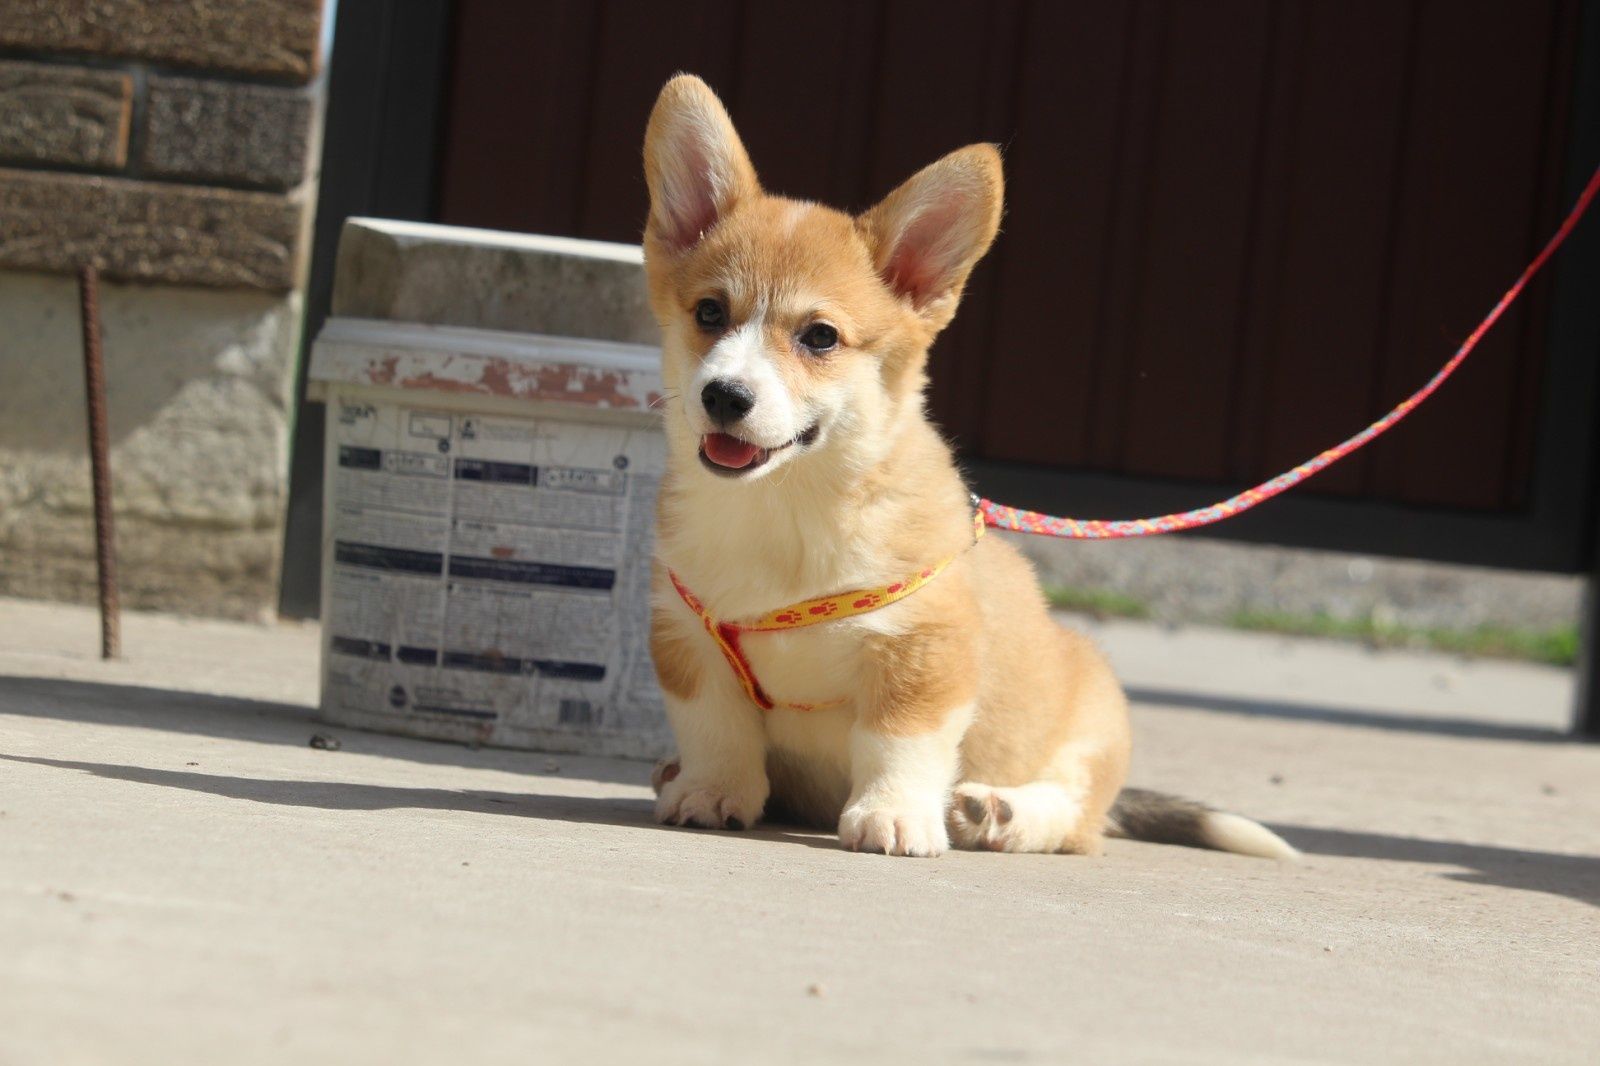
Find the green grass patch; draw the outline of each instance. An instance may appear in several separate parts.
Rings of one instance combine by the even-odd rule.
[[[1151,612],[1147,604],[1131,596],[1116,591],[1101,589],[1086,589],[1058,586],[1045,588],[1046,597],[1053,608],[1103,617],[1136,619],[1150,618]]]
[[[1443,651],[1467,656],[1518,659],[1563,666],[1573,666],[1578,654],[1579,636],[1576,624],[1545,629],[1487,625],[1463,629],[1444,627],[1417,627],[1381,622],[1374,619],[1342,619],[1320,614],[1302,616],[1283,613],[1244,610],[1231,615],[1226,624],[1244,630],[1357,641],[1381,648],[1417,648]]]

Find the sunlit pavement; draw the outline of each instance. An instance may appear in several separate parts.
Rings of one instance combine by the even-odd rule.
[[[1562,671],[1211,631],[1112,623],[1095,627],[1136,697],[1137,783],[1195,796],[1268,821],[1308,854],[1299,865],[1116,841],[1101,859],[964,854],[914,861],[840,853],[828,836],[762,830],[733,834],[660,829],[650,822],[645,764],[451,746],[325,727],[315,723],[316,630],[128,616],[125,663],[97,661],[95,616],[83,609],[0,600],[0,1062],[807,1062],[1595,1062],[1600,1026],[1600,747],[1560,740],[1571,683]],[[308,745],[319,731],[343,744],[336,752]]]

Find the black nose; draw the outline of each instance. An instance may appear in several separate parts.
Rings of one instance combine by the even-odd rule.
[[[755,403],[755,397],[752,391],[742,383],[726,379],[717,379],[706,385],[702,392],[702,404],[713,422],[720,426],[728,426],[736,423],[748,413]]]

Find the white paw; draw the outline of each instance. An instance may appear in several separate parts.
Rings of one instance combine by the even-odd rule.
[[[951,839],[959,848],[1004,851],[1021,850],[1015,827],[1013,806],[1000,790],[984,784],[964,783],[956,788],[951,800],[948,821]]]
[[[681,772],[681,761],[677,755],[662,757],[654,765],[652,769],[651,782],[654,793],[659,796],[667,783],[677,778]]]
[[[1081,803],[1060,787],[1046,782],[1017,787],[996,787],[968,781],[957,786],[951,798],[947,819],[951,840],[957,848],[1012,852],[1058,852],[1099,854],[1101,840],[1098,826],[1086,823]]]
[[[766,798],[766,787],[764,783],[740,786],[694,780],[680,775],[661,784],[655,807],[655,818],[662,824],[718,829],[742,830],[753,826],[760,817]]]
[[[942,806],[938,796],[926,801],[895,802],[862,798],[851,803],[842,814],[838,830],[841,846],[849,850],[904,856],[929,857],[943,853],[949,846]]]

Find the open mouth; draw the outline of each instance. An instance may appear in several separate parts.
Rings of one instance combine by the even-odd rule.
[[[710,433],[702,437],[699,454],[703,464],[713,472],[723,476],[743,476],[765,465],[773,454],[795,445],[808,446],[816,441],[820,425],[814,424],[790,442],[771,448],[762,447],[727,433]]]

